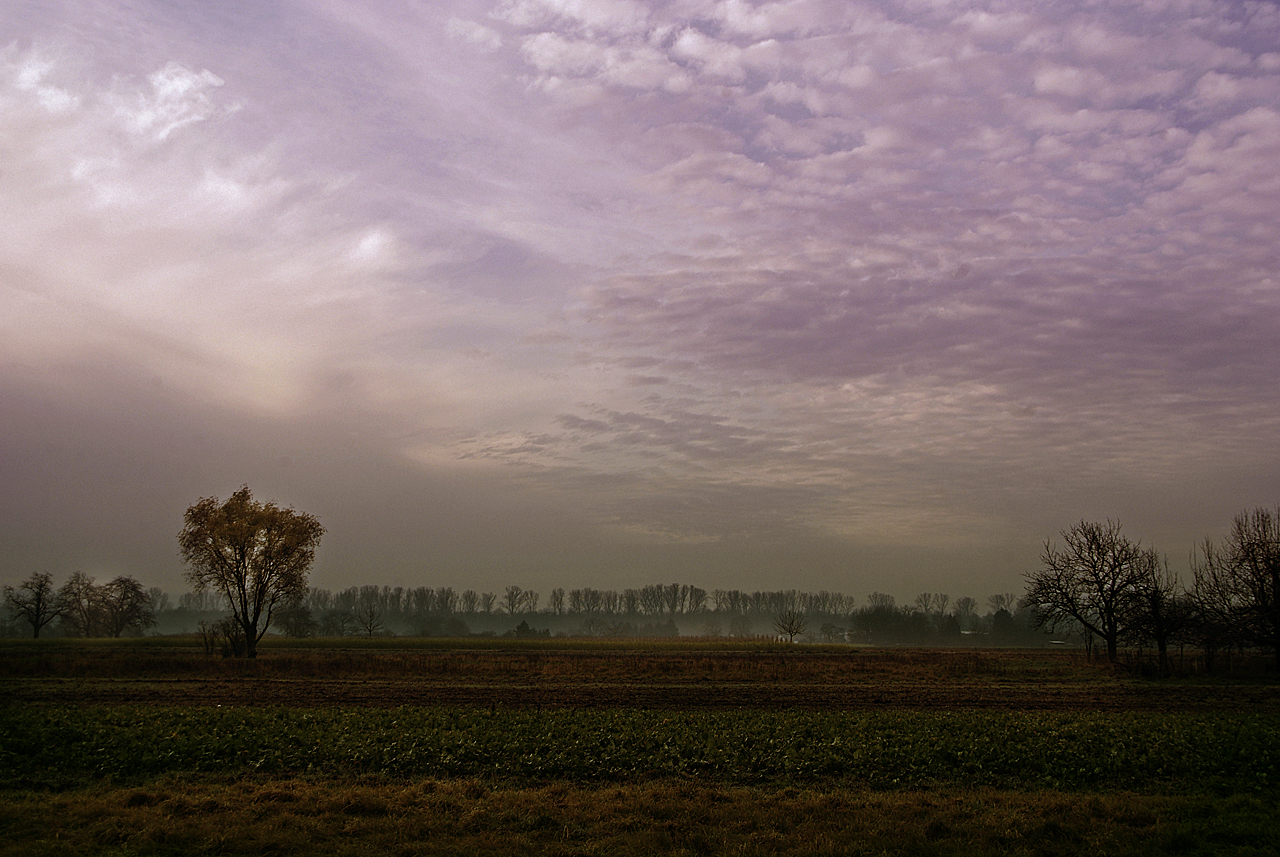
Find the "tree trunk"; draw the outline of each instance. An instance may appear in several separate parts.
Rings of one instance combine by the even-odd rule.
[[[244,636],[245,657],[249,659],[256,659],[257,651],[257,639],[256,628],[251,627],[249,623],[246,621],[240,624],[242,625],[241,629]]]

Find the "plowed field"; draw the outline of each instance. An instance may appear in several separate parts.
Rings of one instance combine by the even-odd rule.
[[[125,647],[45,650],[32,647],[0,648],[0,694],[12,702],[167,705],[270,705],[295,707],[436,705],[537,708],[631,708],[697,710],[736,709],[1076,711],[1280,711],[1280,686],[1273,682],[1132,678],[1115,666],[1087,662],[1077,653],[1045,651],[961,650],[816,650],[799,647],[770,650],[721,650],[463,649],[423,650],[313,648],[266,651],[254,662],[208,658],[193,650]]]

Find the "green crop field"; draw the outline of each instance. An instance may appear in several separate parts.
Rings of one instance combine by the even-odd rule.
[[[269,648],[257,663],[225,661],[150,642],[115,646],[29,645],[0,647],[0,854],[781,854],[1010,854],[1279,853],[1273,842],[1280,817],[1280,707],[1274,681],[1141,681],[1062,652],[867,652],[797,647],[451,647]],[[721,697],[769,704],[714,704]],[[462,688],[474,704],[432,701],[458,699]]]

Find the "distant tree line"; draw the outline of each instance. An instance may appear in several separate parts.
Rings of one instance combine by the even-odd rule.
[[[1206,669],[1214,670],[1220,658],[1255,650],[1272,653],[1280,670],[1280,510],[1258,508],[1237,514],[1227,537],[1218,544],[1207,538],[1191,556],[1192,579],[1187,585],[1170,571],[1166,557],[1125,536],[1118,521],[1081,522],[1061,532],[1062,545],[1047,541],[1042,552],[1040,569],[1027,575],[1026,604],[1034,611],[1035,625],[1078,636],[1088,648],[1099,643],[1114,662],[1123,646],[1148,647],[1157,651],[1160,670],[1170,671],[1170,646],[1191,646],[1203,654]]]
[[[509,585],[502,593],[439,587],[355,586],[336,591],[312,587],[302,599],[276,611],[271,630],[292,637],[388,636],[393,635],[461,637],[476,634],[506,634],[512,636],[564,635],[620,638],[689,636],[751,638],[777,635],[793,640],[903,645],[954,645],[967,644],[1044,645],[1046,636],[1034,630],[1032,613],[1015,605],[1012,593],[989,596],[984,614],[973,597],[952,599],[941,593],[922,593],[910,604],[898,605],[892,596],[873,592],[862,607],[855,597],[833,592],[711,590],[672,582],[622,590],[555,588],[544,602],[537,591]],[[214,623],[227,609],[213,593],[184,593],[161,622]]]
[[[892,596],[874,591],[860,607],[856,597],[828,591],[705,589],[672,582],[625,589],[554,588],[544,602],[537,591],[512,585],[500,593],[445,587],[353,586],[338,591],[310,587],[303,596],[275,609],[270,630],[291,637],[387,636],[392,635],[460,637],[478,633],[505,633],[515,636],[564,635],[607,637],[662,637],[689,636],[751,638],[767,635],[818,642],[854,642],[868,644],[953,645],[964,643],[1042,644],[1046,638],[1034,631],[1034,616],[1015,605],[1013,594],[990,595],[984,615],[973,597],[950,598],[942,593],[921,593],[911,604],[898,605]],[[200,630],[234,650],[245,644],[243,635],[229,619],[226,596],[212,590],[183,593],[175,601],[159,589],[144,590],[133,578],[118,578],[102,586],[78,572],[55,592],[48,574],[33,575],[21,588],[6,587],[7,633],[17,635],[24,624],[36,636],[50,625],[57,636],[115,636],[140,633],[158,625],[169,630]],[[43,617],[36,628],[31,616]]]
[[[1191,646],[1202,653],[1207,669],[1236,652],[1269,651],[1280,670],[1280,510],[1259,508],[1236,515],[1229,533],[1219,544],[1207,539],[1191,556],[1192,579],[1185,584],[1172,573],[1164,555],[1125,536],[1118,521],[1081,522],[1061,532],[1062,544],[1046,540],[1038,570],[1028,573],[1025,598],[1006,593],[989,596],[983,615],[974,598],[922,592],[911,604],[898,605],[892,596],[874,591],[863,605],[845,594],[827,591],[706,589],[676,582],[622,589],[554,588],[544,602],[539,592],[512,585],[499,592],[424,587],[354,586],[337,592],[307,587],[304,582],[323,528],[312,516],[253,500],[246,486],[222,504],[209,497],[190,507],[180,539],[196,591],[182,595],[173,607],[167,594],[124,575],[102,583],[78,571],[59,587],[48,572],[34,573],[17,587],[5,586],[0,631],[7,635],[113,637],[146,632],[163,619],[183,624],[196,620],[208,640],[220,635],[226,648],[252,658],[257,641],[268,629],[295,637],[405,634],[435,636],[505,633],[521,637],[555,634],[620,637],[693,635],[711,637],[779,636],[791,640],[911,645],[1044,644],[1050,631],[1118,659],[1121,647],[1149,647],[1158,652],[1161,670],[1168,671],[1170,646]]]

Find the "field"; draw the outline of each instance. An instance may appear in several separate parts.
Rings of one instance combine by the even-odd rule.
[[[0,647],[0,854],[346,854],[489,853],[856,854],[1280,853],[1272,842],[1280,812],[1280,687],[1272,678],[1145,680],[1063,651],[887,650],[713,643],[623,644],[571,642],[318,641],[267,646],[256,663],[207,657],[195,641],[151,638],[139,641],[7,643]]]

